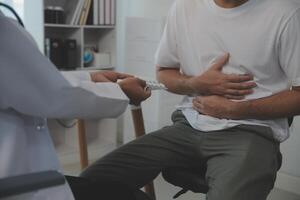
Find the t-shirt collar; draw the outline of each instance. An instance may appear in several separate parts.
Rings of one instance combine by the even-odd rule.
[[[257,0],[249,0],[243,4],[237,7],[231,8],[223,8],[216,4],[214,0],[204,0],[209,9],[215,13],[216,14],[223,16],[229,17],[233,17],[241,14],[248,10],[256,1]]]

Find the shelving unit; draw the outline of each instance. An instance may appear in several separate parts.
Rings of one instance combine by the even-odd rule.
[[[113,69],[116,64],[116,31],[115,29],[116,25],[82,25],[60,24],[49,24],[44,22],[44,39],[49,38],[57,38],[65,40],[68,39],[75,39],[77,44],[75,60],[76,66],[73,67],[79,70],[83,70],[108,69]],[[84,64],[84,52],[87,47],[95,47],[99,53],[106,53],[110,54],[110,64],[105,66],[95,66],[91,63],[89,64]],[[65,19],[70,18],[70,11],[67,10],[73,7],[69,5],[73,4],[77,4],[79,0],[44,0],[44,9],[50,6],[55,7],[61,7],[66,10],[65,15]]]

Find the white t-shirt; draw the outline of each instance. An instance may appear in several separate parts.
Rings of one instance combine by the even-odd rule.
[[[235,73],[239,74],[250,73],[254,75],[254,79],[258,86],[254,89],[254,93],[246,97],[247,100],[260,98],[270,96],[287,89],[291,86],[300,86],[300,5],[290,0],[250,0],[238,7],[227,9],[219,7],[213,0],[177,0],[171,9],[167,20],[167,24],[156,55],[156,64],[162,67],[175,67],[180,68],[183,73],[187,75],[199,75],[207,70],[215,59],[223,55],[228,51],[231,55],[229,63],[223,69],[223,73]],[[192,108],[192,97],[185,96],[179,107],[193,128],[206,132],[225,129],[242,124],[259,125],[267,126],[271,127],[274,133],[274,138],[281,142],[289,137],[287,118],[273,120],[257,120],[253,119],[245,120],[234,120],[220,119],[200,114]]]

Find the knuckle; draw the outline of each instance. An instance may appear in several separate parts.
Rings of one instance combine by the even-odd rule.
[[[236,80],[239,82],[243,82],[244,80],[242,76],[237,76]]]
[[[239,87],[239,89],[247,89],[249,86],[246,84],[240,84]]]
[[[232,93],[231,94],[235,96],[240,95],[240,91],[238,90],[232,90]]]
[[[238,96],[243,95],[248,92],[245,90],[246,91],[241,90],[242,91],[237,91],[236,95],[240,95]]]

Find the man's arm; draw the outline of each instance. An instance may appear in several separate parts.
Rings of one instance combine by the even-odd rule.
[[[167,87],[170,92],[183,95],[192,95],[194,92],[192,88],[189,85],[188,80],[192,77],[183,74],[179,71],[181,70],[177,68],[165,68],[157,66],[157,79]]]
[[[228,75],[222,73],[223,66],[228,62],[229,58],[229,54],[226,54],[215,63],[204,73],[198,76],[188,76],[181,73],[179,68],[166,68],[157,66],[157,79],[164,84],[165,84],[169,91],[177,94],[194,96],[192,95],[220,95],[230,99],[244,99],[245,95],[253,93],[252,88],[256,87],[255,83],[250,81],[254,78],[250,75],[238,75],[232,74]]]
[[[268,97],[259,99],[240,102],[234,102],[219,96],[197,97],[194,101],[194,108],[201,113],[207,115],[212,116],[217,118],[234,119],[240,120],[245,119],[256,119],[265,120],[272,119],[289,117],[293,116],[300,115],[300,87],[295,87],[289,91],[284,91],[275,95]]]

